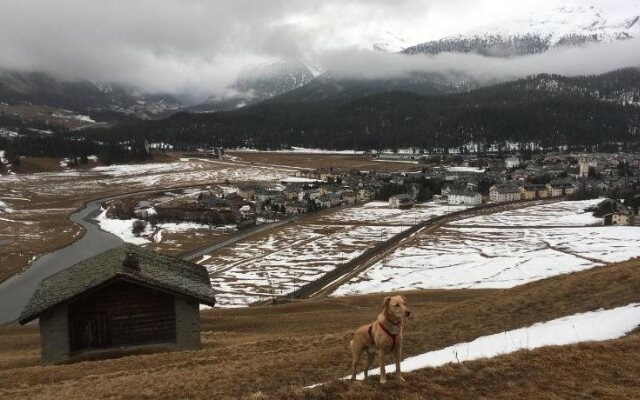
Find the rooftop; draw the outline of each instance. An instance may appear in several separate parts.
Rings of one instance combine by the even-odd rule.
[[[156,288],[163,291],[192,298],[200,302],[212,306],[216,303],[214,294],[207,271],[204,267],[182,260],[158,254],[131,244],[125,244],[119,247],[111,249],[76,264],[44,279],[34,293],[19,318],[21,325],[36,318],[43,312],[61,303],[72,300],[83,293],[101,286],[116,279],[121,279]],[[132,263],[124,261],[132,259]]]

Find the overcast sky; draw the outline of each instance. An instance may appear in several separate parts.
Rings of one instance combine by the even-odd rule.
[[[390,42],[407,46],[461,32],[483,25],[556,3],[552,0],[320,0],[172,0],[0,0],[0,68],[48,71],[65,77],[130,83],[151,91],[196,91],[205,93],[221,91],[234,81],[241,67],[264,61],[290,57],[325,63],[346,73],[364,73],[371,61],[377,65],[373,70],[384,75],[406,69],[407,63],[423,65],[425,60],[400,60],[398,56],[379,55],[369,51],[376,42]],[[337,61],[349,55],[359,58],[348,61],[351,65],[364,71],[353,71]]]

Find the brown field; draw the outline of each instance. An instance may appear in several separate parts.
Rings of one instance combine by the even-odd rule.
[[[388,162],[376,161],[368,157],[360,155],[324,154],[287,153],[267,152],[232,152],[231,150],[230,154],[245,162],[287,166],[299,168],[316,169],[334,167],[372,171],[420,171],[423,166],[419,164],[396,162]]]
[[[52,107],[29,104],[14,104],[12,105],[0,103],[0,113],[17,117],[23,120],[30,121],[42,121],[54,125],[71,129],[92,125],[91,122],[84,121],[70,117],[74,114],[73,113],[60,109]]]
[[[159,190],[179,187],[205,185],[217,182],[243,180],[247,177],[292,174],[293,170],[280,169],[271,167],[262,168],[229,162],[218,163],[213,161],[177,161],[180,154],[156,155],[152,164],[159,166],[172,162],[177,167],[146,173],[124,173],[113,176],[89,170],[68,170],[55,172],[60,160],[25,158],[24,168],[32,171],[46,170],[51,172],[17,174],[0,176],[0,199],[13,209],[13,213],[0,213],[0,282],[26,267],[33,257],[66,246],[82,234],[81,228],[70,222],[67,216],[90,200],[140,191]]]
[[[131,355],[114,359],[45,367],[38,366],[38,333],[35,327],[0,328],[0,398],[54,398],[77,399],[95,398],[166,399],[184,398],[307,399],[511,399],[515,398],[564,399],[627,399],[640,397],[640,331],[614,341],[523,351],[500,357],[416,371],[405,375],[406,384],[393,379],[382,388],[375,379],[357,383],[334,381],[348,373],[349,354],[346,346],[352,329],[373,319],[377,313],[382,295],[363,296],[300,302],[286,305],[243,309],[209,310],[202,312],[203,351]],[[640,301],[640,258],[630,261],[548,279],[506,290],[436,290],[407,292],[407,298],[416,317],[406,328],[405,357],[487,335],[580,312],[620,306]],[[319,382],[330,382],[323,386],[308,390],[303,387]]]

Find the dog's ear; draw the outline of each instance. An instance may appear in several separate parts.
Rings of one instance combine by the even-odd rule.
[[[404,302],[406,303],[406,297],[403,295],[400,296],[400,297],[403,301]]]
[[[391,298],[391,296],[388,296],[383,299],[382,308],[385,309],[389,305]]]

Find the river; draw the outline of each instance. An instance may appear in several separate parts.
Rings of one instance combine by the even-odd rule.
[[[85,259],[120,245],[122,242],[120,238],[99,228],[92,220],[100,211],[100,204],[105,200],[97,200],[88,203],[84,208],[70,215],[69,220],[82,226],[86,231],[82,237],[68,246],[46,254],[36,259],[25,271],[10,278],[0,284],[0,324],[15,320],[19,315],[42,280],[47,277]]]

